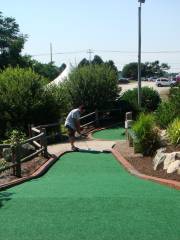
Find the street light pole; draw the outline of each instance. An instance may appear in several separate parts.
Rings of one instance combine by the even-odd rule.
[[[141,4],[146,2],[144,1],[146,0],[138,0],[138,1],[140,4],[138,8],[138,106],[141,107],[142,94],[141,93]]]

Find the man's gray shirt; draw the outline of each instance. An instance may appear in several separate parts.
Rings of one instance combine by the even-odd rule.
[[[77,109],[73,109],[68,115],[65,122],[65,126],[69,126],[74,130],[76,130],[76,126],[75,123],[78,119],[79,121],[80,115],[80,111],[77,107]]]

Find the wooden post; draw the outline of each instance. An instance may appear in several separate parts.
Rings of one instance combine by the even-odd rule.
[[[20,154],[21,148],[20,150],[21,146],[22,145],[19,145],[15,147],[12,147],[13,162],[16,164],[14,168],[13,166],[13,175],[15,175],[15,176],[20,178],[21,176],[21,152]]]
[[[99,122],[99,113],[97,109],[95,112],[95,121],[96,127],[99,127],[100,123]]]
[[[31,124],[28,124],[28,130],[29,136],[31,139],[32,135]]]
[[[14,147],[11,147],[12,155],[12,163],[15,164],[16,162],[15,149]],[[13,166],[13,175],[16,176],[16,166]]]
[[[31,124],[31,136],[32,138],[35,134],[34,135],[34,131],[32,131],[32,129],[34,126],[34,124]]]
[[[62,140],[62,131],[61,122],[62,122],[60,118],[59,123],[59,128],[60,140]]]
[[[47,146],[46,132],[46,128],[42,128],[41,131],[42,132],[44,133],[41,139],[41,144],[44,148],[44,155],[43,153],[44,157],[48,157]]]

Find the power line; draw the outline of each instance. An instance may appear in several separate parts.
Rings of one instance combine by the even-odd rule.
[[[87,50],[72,51],[62,52],[56,52],[52,54],[55,55],[62,55],[75,54],[88,53],[89,55],[89,57],[91,57],[90,55],[95,52],[111,53],[115,53],[130,54],[137,54],[137,51],[133,51],[119,50],[103,50],[93,49],[89,49]],[[180,52],[180,50],[171,50],[167,51],[142,51],[142,54],[179,54]],[[35,54],[31,55],[34,57],[39,56],[49,56],[49,53],[41,53],[39,54]]]

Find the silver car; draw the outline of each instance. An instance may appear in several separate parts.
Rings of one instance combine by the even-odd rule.
[[[176,85],[176,81],[168,79],[169,78],[160,78],[156,80],[156,84],[158,87],[167,86],[175,86]]]

